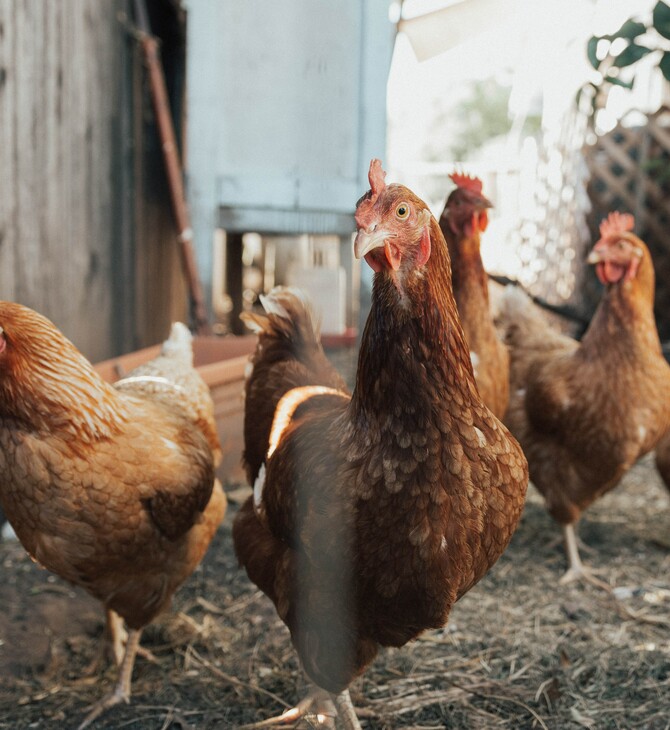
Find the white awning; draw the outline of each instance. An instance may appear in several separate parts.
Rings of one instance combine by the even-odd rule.
[[[418,60],[424,61],[452,49],[476,35],[507,23],[517,17],[524,7],[528,8],[528,0],[457,0],[445,7],[419,16],[403,19],[398,22],[398,30],[407,35]]]

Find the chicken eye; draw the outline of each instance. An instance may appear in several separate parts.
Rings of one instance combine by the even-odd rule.
[[[402,202],[396,207],[395,214],[398,219],[403,220],[407,218],[410,213],[410,209],[407,203]]]

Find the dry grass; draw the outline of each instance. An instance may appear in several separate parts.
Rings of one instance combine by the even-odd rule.
[[[670,502],[649,458],[635,467],[622,484],[588,511],[579,534],[594,551],[585,558],[617,589],[612,596],[589,585],[560,586],[557,581],[566,567],[562,546],[550,543],[560,532],[544,511],[539,496],[531,488],[524,516],[508,550],[487,577],[458,603],[446,628],[428,633],[403,649],[382,652],[365,676],[351,687],[352,698],[366,730],[452,728],[569,730],[573,728],[670,730]],[[230,529],[236,506],[232,504],[225,522],[199,569],[176,596],[173,609],[145,631],[142,643],[158,657],[155,664],[139,658],[135,667],[132,704],[113,709],[94,727],[137,730],[239,728],[275,716],[301,697],[307,688],[286,631],[268,600],[251,585],[234,560]],[[0,544],[0,728],[71,728],[81,720],[87,706],[111,687],[116,673],[107,666],[86,676],[86,669],[97,656],[103,619],[97,603],[32,564],[18,544]]]
[[[490,574],[455,606],[449,625],[400,650],[385,651],[351,691],[364,727],[377,730],[392,728],[619,728],[670,729],[667,701],[670,694],[670,570],[668,498],[648,459],[631,472],[623,484],[588,512],[580,534],[595,551],[588,558],[617,589],[613,597],[588,585],[557,585],[565,564],[561,546],[549,545],[557,530],[542,508],[539,497],[531,490],[524,517],[511,545]],[[143,642],[158,658],[157,664],[137,660],[132,705],[116,708],[95,725],[99,728],[165,729],[170,728],[235,728],[274,716],[300,698],[306,686],[286,632],[268,600],[251,585],[235,564],[229,532],[234,505],[203,564],[177,596],[173,611],[146,630]],[[97,655],[102,622],[96,603],[31,564],[18,544],[1,545],[0,648],[0,728],[71,727],[115,677],[112,669],[86,677],[85,669]]]

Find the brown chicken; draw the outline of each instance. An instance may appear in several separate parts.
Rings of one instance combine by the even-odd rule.
[[[453,291],[462,325],[470,350],[476,381],[483,401],[498,418],[502,418],[507,408],[509,397],[509,354],[506,347],[500,339],[494,324],[489,303],[488,277],[484,269],[480,251],[480,237],[488,225],[487,209],[493,206],[482,193],[482,180],[454,172],[450,177],[457,187],[450,193],[440,219],[440,227],[447,243],[452,266]]]
[[[117,653],[123,654],[115,690],[95,705],[80,727],[85,727],[106,709],[130,697],[131,676],[142,628],[169,604],[174,591],[190,575],[203,556],[225,512],[226,499],[213,473],[218,450],[209,392],[192,365],[191,336],[183,324],[176,323],[160,357],[113,386],[103,381],[70,341],[48,319],[19,304],[0,301],[0,502],[21,543],[37,562],[72,583],[81,586],[104,604]],[[124,649],[121,645],[121,619],[129,629]]]
[[[509,286],[501,302],[500,323],[511,352],[511,397],[505,422],[520,441],[529,463],[531,480],[543,495],[549,512],[563,527],[569,566],[562,583],[582,577],[602,585],[580,561],[574,526],[584,509],[615,486],[637,459],[651,450],[670,425],[670,368],[663,357],[653,314],[654,270],[647,246],[631,232],[634,224],[632,216],[613,213],[600,225],[601,236],[588,257],[604,287],[603,297],[580,343],[551,330],[525,294]]]
[[[246,393],[246,464],[254,492],[235,518],[233,532],[236,553],[252,581],[272,599],[291,636],[308,677],[332,696],[346,728],[360,728],[347,689],[372,661],[381,646],[402,646],[425,630],[445,625],[452,605],[486,573],[505,549],[522,512],[527,484],[527,464],[518,444],[480,400],[452,293],[449,254],[440,229],[424,202],[402,185],[385,185],[381,162],[372,160],[369,177],[371,189],[357,204],[355,252],[375,270],[371,311],[363,334],[353,395],[349,395],[324,358],[308,307],[291,290],[275,290],[265,299],[266,315],[246,315],[260,334]],[[305,712],[310,699],[292,712]]]
[[[667,433],[659,442],[656,447],[655,458],[656,466],[660,475],[664,482],[666,487],[670,490],[670,433]]]

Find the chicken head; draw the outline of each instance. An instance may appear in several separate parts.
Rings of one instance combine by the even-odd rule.
[[[634,219],[632,215],[619,213],[614,211],[600,225],[601,238],[594,246],[587,259],[588,263],[595,265],[598,278],[603,285],[615,284],[621,281],[630,281],[636,277],[639,266],[644,254],[644,244],[632,232],[634,225]]]
[[[488,223],[488,209],[494,206],[482,193],[483,184],[479,178],[456,172],[448,176],[457,186],[450,194],[446,202],[442,217],[455,235],[467,238],[471,236],[476,232],[480,233],[486,230]]]
[[[378,159],[372,159],[369,172],[370,191],[358,201],[355,217],[358,230],[354,245],[354,252],[357,258],[364,258],[376,273],[386,270],[402,275],[406,270],[423,267],[431,255],[430,212],[423,202],[404,186],[395,184],[385,185],[385,174]]]

